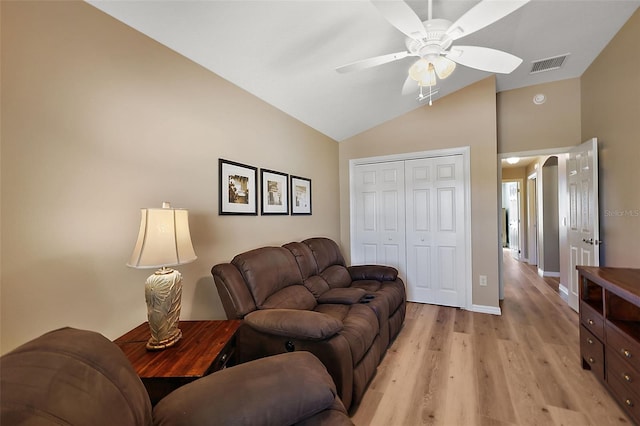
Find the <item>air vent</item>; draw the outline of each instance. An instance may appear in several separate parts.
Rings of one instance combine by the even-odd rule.
[[[569,54],[565,54],[559,56],[538,60],[533,62],[530,74],[554,70],[562,67]]]

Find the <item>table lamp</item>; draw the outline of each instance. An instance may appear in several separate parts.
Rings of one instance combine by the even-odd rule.
[[[162,208],[141,209],[141,220],[138,238],[129,262],[127,266],[138,268],[159,268],[155,273],[147,278],[145,288],[145,297],[147,305],[147,313],[151,336],[146,345],[148,350],[159,350],[167,348],[178,342],[182,335],[179,325],[179,318],[181,306],[182,278],[181,273],[169,267],[192,262],[197,258],[192,245],[189,228],[188,217],[188,211],[184,209],[172,209],[169,202],[164,202]]]

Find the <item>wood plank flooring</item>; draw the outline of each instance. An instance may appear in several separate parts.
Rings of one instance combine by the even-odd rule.
[[[352,420],[357,426],[470,425],[502,426],[511,425],[633,425],[630,420],[590,372],[582,370],[579,352],[578,317],[559,296],[553,284],[538,277],[534,268],[514,260],[505,253],[505,299],[501,306],[502,316],[482,314],[452,308],[412,303],[408,304],[406,321],[402,331],[388,351],[360,404],[352,413]]]

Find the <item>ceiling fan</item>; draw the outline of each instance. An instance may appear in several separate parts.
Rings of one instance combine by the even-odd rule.
[[[408,76],[403,87],[402,93],[406,94],[419,87],[420,91],[419,99],[422,100],[427,96],[422,94],[422,87],[429,86],[430,90],[436,83],[436,78],[443,79],[451,75],[457,64],[494,73],[511,73],[522,63],[522,59],[503,51],[485,47],[453,45],[453,42],[492,24],[525,5],[531,0],[482,0],[453,23],[445,19],[432,19],[432,0],[428,0],[428,20],[423,22],[405,2],[400,0],[370,0],[388,22],[407,36],[405,42],[406,50],[357,61],[337,68],[336,71],[343,73],[361,70],[381,65],[411,56],[420,58],[410,67]]]

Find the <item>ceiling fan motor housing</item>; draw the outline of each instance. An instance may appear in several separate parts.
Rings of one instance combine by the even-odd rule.
[[[445,19],[432,19],[423,22],[426,32],[426,37],[415,39],[410,37],[406,37],[405,44],[409,52],[414,55],[425,58],[428,55],[440,55],[450,47],[453,41],[445,35],[447,30],[451,25],[451,22]]]

